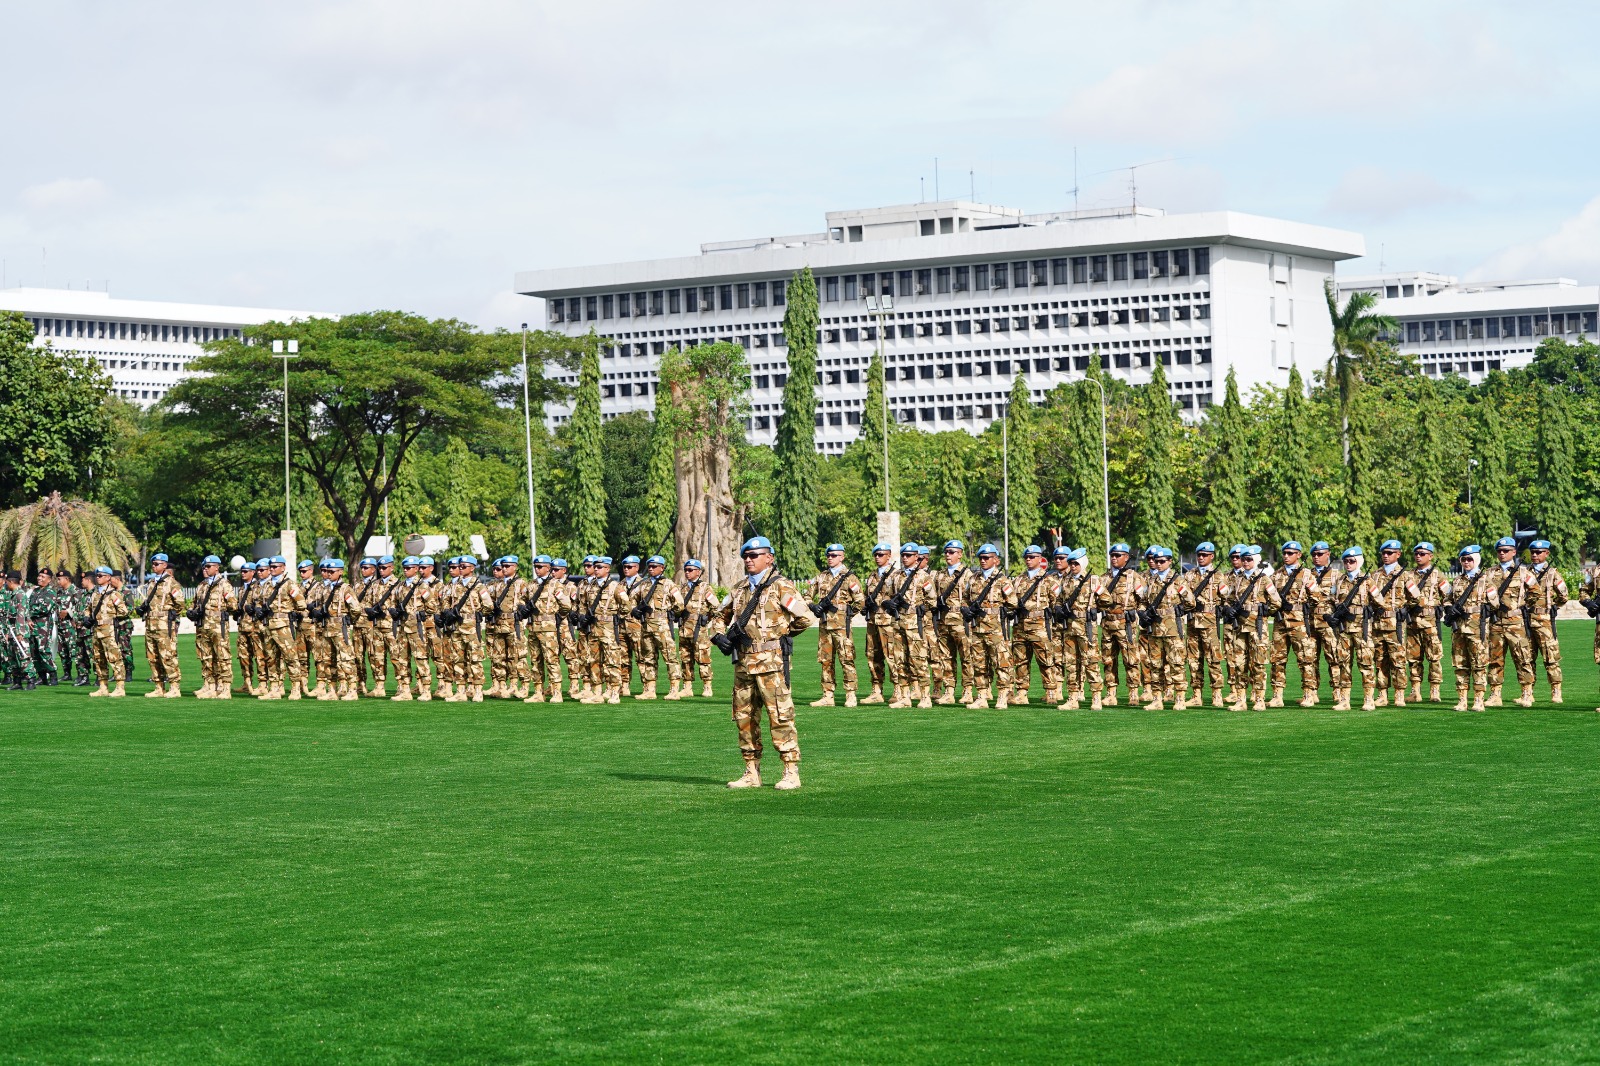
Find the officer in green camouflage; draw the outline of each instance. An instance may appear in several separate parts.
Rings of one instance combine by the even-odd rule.
[[[55,578],[56,606],[55,624],[57,629],[59,649],[63,664],[64,679],[76,686],[88,685],[92,673],[76,622],[84,598],[64,564],[57,568]]]
[[[28,651],[33,666],[42,684],[52,687],[60,683],[54,657],[56,606],[56,598],[53,586],[53,571],[48,567],[41,566],[37,572],[35,586],[27,592],[24,608],[28,622]]]
[[[37,687],[39,678],[30,654],[25,594],[22,588],[20,571],[6,572],[4,581],[0,588],[0,643],[0,663],[3,663],[10,690],[31,690]]]

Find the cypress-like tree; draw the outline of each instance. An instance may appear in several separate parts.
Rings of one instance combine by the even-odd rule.
[[[590,348],[583,357],[571,426],[575,497],[572,502],[574,554],[605,553],[606,495],[604,481],[604,439],[600,406],[600,373],[598,348]]]
[[[934,498],[940,543],[945,539],[956,538],[965,539],[973,524],[967,497],[968,488],[966,459],[963,446],[963,435],[958,431],[940,434],[935,475]]]
[[[776,470],[773,488],[774,544],[779,570],[797,577],[809,576],[815,565],[817,520],[816,503],[815,388],[817,355],[818,295],[813,274],[807,266],[794,275],[788,287],[783,329],[787,343],[788,377],[783,390],[783,411],[777,429],[775,448]]]
[[[1141,459],[1146,483],[1134,502],[1136,533],[1144,545],[1163,545],[1176,549],[1177,532],[1173,462],[1173,452],[1180,430],[1162,363],[1158,359],[1154,364],[1151,381],[1140,390],[1140,411],[1145,443]]]
[[[666,415],[662,390],[656,392],[656,406],[651,434],[646,476],[645,511],[642,532],[648,545],[664,545],[656,550],[671,555],[673,546],[666,542],[673,529],[677,500],[674,439],[669,419]],[[675,571],[669,568],[669,577]]]
[[[1376,500],[1376,476],[1381,467],[1381,457],[1376,454],[1377,442],[1372,423],[1373,405],[1371,396],[1364,390],[1355,396],[1350,409],[1349,432],[1349,458],[1346,469],[1346,510],[1349,522],[1350,543],[1362,546],[1368,552],[1374,552],[1373,540],[1376,534],[1374,511]]]
[[[861,430],[856,447],[856,452],[860,465],[860,476],[862,491],[860,520],[870,529],[875,527],[875,514],[884,507],[884,474],[883,461],[885,437],[889,430],[884,417],[884,366],[879,356],[874,354],[867,373],[867,393],[863,408]]]
[[[1491,371],[1484,394],[1477,406],[1478,414],[1470,459],[1477,459],[1477,465],[1471,472],[1473,491],[1471,513],[1472,526],[1479,543],[1486,546],[1498,538],[1512,533],[1512,519],[1507,501],[1508,459],[1500,412],[1505,399],[1505,380],[1500,373]]]
[[[1311,461],[1311,423],[1304,393],[1304,383],[1297,366],[1292,366],[1280,413],[1275,421],[1274,448],[1269,468],[1274,485],[1273,495],[1277,508],[1273,518],[1273,535],[1277,544],[1308,536],[1312,519],[1312,499],[1315,487]]]
[[[1106,544],[1103,468],[1101,392],[1096,383],[1105,381],[1095,351],[1084,381],[1074,386],[1068,412],[1069,448],[1061,524],[1065,540],[1072,545],[1087,547],[1092,565],[1104,568]]]
[[[1419,377],[1415,414],[1416,437],[1414,461],[1411,465],[1415,480],[1413,519],[1422,538],[1438,541],[1443,539],[1446,532],[1456,527],[1452,520],[1456,494],[1447,475],[1450,466],[1448,444],[1433,381],[1425,375]]]
[[[1219,545],[1219,552],[1226,553],[1234,543],[1248,543],[1247,521],[1249,444],[1246,414],[1240,400],[1234,370],[1230,367],[1226,377],[1224,403],[1210,413],[1209,426],[1213,440],[1213,472],[1210,501],[1206,513],[1208,536]]]
[[[1577,495],[1575,434],[1568,400],[1563,385],[1544,385],[1539,388],[1536,445],[1538,468],[1538,526],[1541,536],[1552,541],[1552,561],[1560,568],[1574,569],[1581,563],[1584,534]]]
[[[1037,534],[1043,525],[1036,468],[1036,443],[1033,429],[1034,415],[1027,378],[1019,372],[1015,377],[1008,402],[1008,445],[1007,464],[1009,476],[1010,559],[1020,559],[1023,550]]]

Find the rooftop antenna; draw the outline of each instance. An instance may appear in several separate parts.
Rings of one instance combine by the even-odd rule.
[[[976,201],[975,190],[975,171],[969,168],[969,196],[971,200]]]
[[[1175,157],[1167,157],[1158,160],[1148,161],[1126,167],[1112,168],[1112,170],[1100,172],[1105,173],[1118,172],[1125,170],[1129,172],[1130,180],[1130,194],[1132,205],[1132,212],[1137,215],[1137,171],[1145,167],[1173,161]]]
[[[938,157],[934,157],[935,185],[935,200],[937,203],[940,199],[939,164]]]
[[[1074,216],[1076,217],[1079,211],[1079,196],[1080,190],[1078,176],[1078,150],[1075,145],[1073,151],[1074,169],[1074,184],[1071,190],[1070,190],[1074,200]]]
[[[1386,245],[1381,242],[1380,245],[1380,274],[1384,273],[1385,269],[1385,251]]]
[[[919,203],[925,202],[925,177],[919,177]]]

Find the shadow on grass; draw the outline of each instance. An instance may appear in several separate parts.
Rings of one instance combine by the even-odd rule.
[[[659,782],[692,785],[726,787],[726,781],[718,778],[681,775],[654,774],[619,772],[613,772],[610,776],[621,780],[651,782]]]

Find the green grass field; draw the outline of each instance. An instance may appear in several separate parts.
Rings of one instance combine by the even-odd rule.
[[[796,793],[726,791],[739,766],[727,700],[609,705],[90,700],[80,687],[0,694],[0,1061],[23,1062],[995,1062],[1575,1062],[1600,1060],[1600,725],[1589,624],[1564,623],[1568,704],[1460,715],[1436,706],[1370,713],[1291,709],[1260,713],[856,708],[800,709],[806,787]],[[796,677],[802,702],[817,692],[809,638]]]

